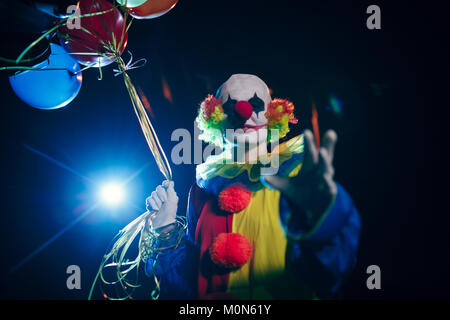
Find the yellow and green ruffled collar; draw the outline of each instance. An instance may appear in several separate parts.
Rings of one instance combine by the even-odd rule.
[[[235,162],[231,163],[226,163],[227,159],[231,159],[231,155],[230,150],[226,150],[218,155],[209,156],[204,163],[197,165],[196,170],[197,182],[199,179],[204,181],[212,179],[216,177],[222,177],[228,179],[232,179],[237,177],[246,171],[248,178],[251,182],[258,182],[260,178],[260,169],[263,165],[258,161],[255,163],[239,163]],[[287,171],[292,170],[298,165],[292,166],[290,165],[286,166],[293,155],[303,155],[304,148],[303,143],[303,135],[300,135],[278,145],[273,152],[268,154],[269,158],[277,153],[279,157],[278,168],[286,167]]]

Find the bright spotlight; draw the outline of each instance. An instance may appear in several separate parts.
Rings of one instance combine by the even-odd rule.
[[[108,206],[111,207],[119,205],[124,199],[125,193],[121,184],[115,182],[111,182],[102,186],[100,192],[100,198],[103,203]]]

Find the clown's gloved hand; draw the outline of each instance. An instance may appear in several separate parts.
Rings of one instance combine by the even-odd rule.
[[[178,197],[174,189],[174,182],[166,180],[161,184],[163,185],[158,186],[146,200],[147,211],[153,211],[149,219],[153,228],[156,229],[167,226],[175,222],[176,215],[177,211]]]
[[[304,161],[301,169],[298,175],[291,178],[275,176],[268,176],[264,177],[267,183],[276,189],[278,189],[293,207],[293,211],[303,215],[301,218],[308,227],[313,227],[316,223],[333,203],[337,193],[337,186],[333,179],[334,173],[334,169],[332,164],[337,135],[335,131],[329,129],[325,134],[319,150],[314,143],[314,136],[310,130],[305,130],[304,135]]]

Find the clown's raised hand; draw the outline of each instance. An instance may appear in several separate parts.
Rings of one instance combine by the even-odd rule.
[[[333,202],[337,194],[337,186],[333,179],[334,174],[333,161],[334,150],[337,139],[337,135],[335,131],[329,129],[324,136],[319,150],[314,143],[314,136],[310,130],[305,130],[304,135],[304,159],[302,167],[298,175],[291,178],[275,176],[266,176],[265,179],[273,188],[278,189],[296,211],[305,214],[303,218],[308,226],[313,226],[316,221],[322,216]]]
[[[176,215],[177,211],[178,197],[174,189],[174,182],[166,180],[161,184],[163,185],[158,186],[146,200],[147,211],[153,211],[150,217],[150,221],[154,229],[157,229],[166,226],[175,222]]]

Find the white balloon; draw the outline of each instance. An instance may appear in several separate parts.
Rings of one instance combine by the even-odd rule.
[[[131,8],[139,6],[146,2],[148,0],[117,0],[118,3],[123,6],[124,5],[126,5],[126,7]]]

